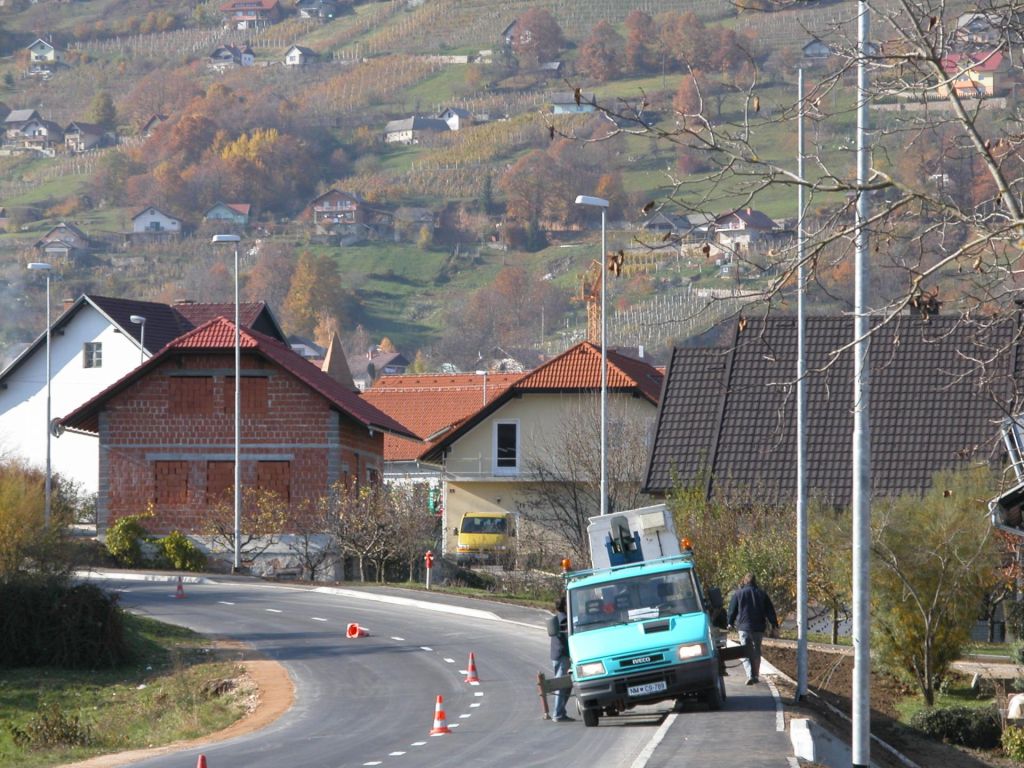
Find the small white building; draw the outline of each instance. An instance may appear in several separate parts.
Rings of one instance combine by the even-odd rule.
[[[132,219],[132,234],[159,235],[180,235],[182,231],[182,221],[166,214],[152,206],[148,206],[134,215]]]

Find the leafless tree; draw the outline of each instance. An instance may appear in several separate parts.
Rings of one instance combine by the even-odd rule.
[[[242,494],[241,527],[239,542],[239,550],[243,564],[250,564],[275,544],[286,525],[288,517],[288,505],[277,493],[258,488],[243,488]],[[215,551],[233,552],[235,543],[233,506],[229,492],[210,507],[204,530],[210,538]]]
[[[587,396],[568,406],[557,425],[547,424],[543,433],[529,437],[530,449],[525,461],[525,475],[533,479],[525,486],[524,519],[541,529],[553,532],[569,546],[572,557],[580,563],[589,560],[587,529],[589,517],[600,514],[600,419],[598,398]],[[653,408],[650,417],[638,417],[637,412],[611,396],[608,403],[607,470],[609,510],[631,509],[643,505],[641,490],[654,419]],[[538,541],[523,542],[521,531],[520,549],[543,545]]]

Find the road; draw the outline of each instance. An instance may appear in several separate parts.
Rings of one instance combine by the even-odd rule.
[[[740,673],[728,678],[729,699],[723,712],[711,713],[695,703],[680,715],[670,715],[668,705],[640,708],[620,717],[602,719],[599,728],[584,728],[581,722],[559,724],[542,719],[535,674],[547,668],[548,641],[541,611],[483,601],[381,589],[371,591],[321,590],[231,579],[187,585],[186,600],[175,599],[173,583],[106,580],[103,586],[120,591],[125,608],[202,632],[235,638],[285,666],[297,688],[293,708],[265,730],[228,741],[135,763],[156,768],[191,768],[203,752],[210,768],[278,768],[286,766],[415,766],[419,768],[462,766],[548,766],[562,768],[646,768],[714,765],[718,768],[748,768],[793,765],[785,733],[778,732],[776,705],[766,685],[745,688]],[[429,736],[440,694],[451,735]],[[352,621],[370,630],[368,637],[345,639],[345,628]],[[469,652],[474,653],[480,684],[465,682]]]

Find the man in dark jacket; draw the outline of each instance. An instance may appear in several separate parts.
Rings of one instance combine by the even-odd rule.
[[[746,685],[757,684],[761,655],[762,639],[767,628],[778,629],[778,622],[774,607],[768,595],[757,585],[755,576],[748,572],[740,582],[740,588],[734,592],[730,600],[728,612],[728,623],[730,628],[735,627],[738,631],[739,641],[747,647],[749,658],[744,658],[742,662],[748,678]]]
[[[571,666],[568,647],[567,630],[566,599],[564,595],[556,600],[554,608],[559,622],[559,632],[555,635],[550,637],[550,653],[553,674],[557,677],[568,674]],[[566,712],[566,707],[569,694],[569,689],[562,689],[555,692],[555,706],[553,718],[554,722],[565,722],[574,720]]]

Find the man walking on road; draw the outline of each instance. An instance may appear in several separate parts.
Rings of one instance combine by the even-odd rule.
[[[739,640],[748,649],[748,658],[743,658],[742,662],[748,678],[746,684],[753,685],[759,681],[758,675],[761,657],[761,645],[766,629],[778,630],[778,622],[774,607],[768,595],[757,585],[755,576],[749,571],[740,582],[740,588],[734,592],[730,600],[728,612],[728,622],[730,629],[734,627],[738,630]]]

